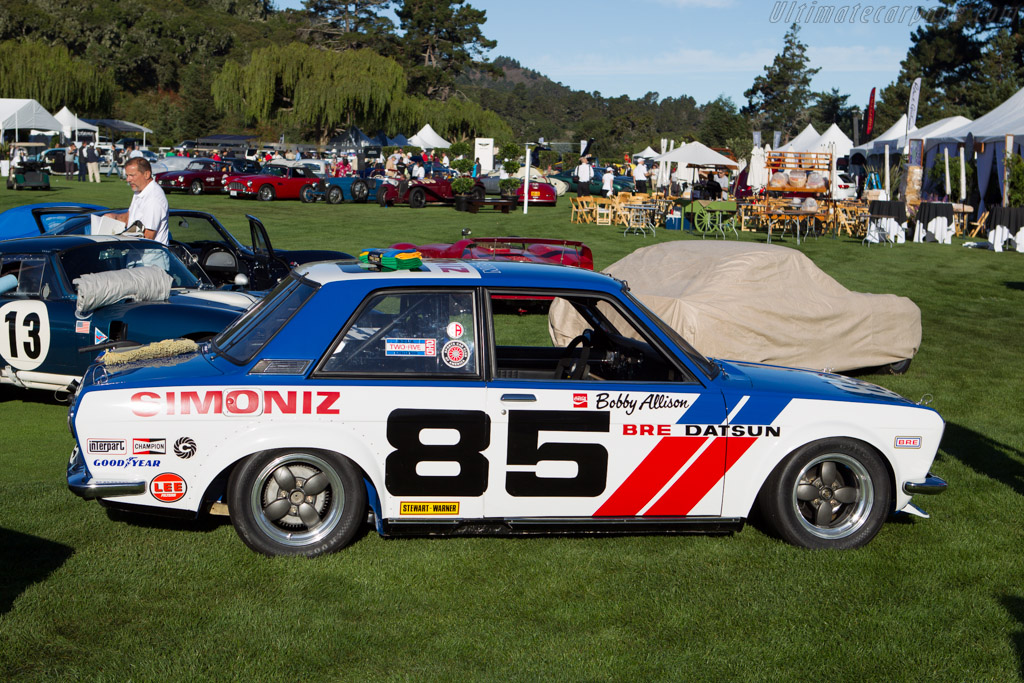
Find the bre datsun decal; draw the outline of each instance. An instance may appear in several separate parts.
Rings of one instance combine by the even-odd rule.
[[[922,438],[918,436],[896,436],[894,443],[894,447],[898,449],[920,449],[922,445]]]

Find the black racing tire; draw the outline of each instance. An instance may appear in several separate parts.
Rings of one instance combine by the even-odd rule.
[[[352,201],[358,203],[364,203],[368,200],[369,192],[369,188],[365,180],[359,179],[354,181],[350,187],[350,192],[352,197]]]
[[[203,186],[202,181],[197,179],[193,181],[190,185],[189,191],[193,195],[201,195],[203,192]]]
[[[300,190],[300,200],[304,203],[314,203],[316,200],[315,189],[313,185],[306,184]]]
[[[234,468],[228,482],[228,502],[231,521],[242,541],[250,548],[265,555],[284,555],[314,557],[340,550],[350,542],[366,518],[367,494],[361,474],[349,459],[331,452],[315,450],[267,451],[251,455]]]
[[[342,188],[332,184],[327,190],[326,195],[326,199],[327,203],[334,205],[342,203],[344,198]]]
[[[386,207],[388,203],[387,196],[387,185],[379,187],[377,195],[377,200],[378,204],[382,207]]]
[[[485,189],[480,186],[475,186],[470,193],[471,198],[475,201],[483,201],[485,198]]]
[[[906,373],[911,365],[912,359],[903,359],[903,360],[892,363],[886,366],[885,367],[888,372],[894,375],[901,375]]]
[[[257,198],[261,201],[272,201],[275,197],[275,190],[271,185],[267,184],[260,187],[257,194]]]
[[[784,540],[794,545],[812,549],[852,549],[866,545],[879,531],[894,505],[889,472],[880,455],[863,443],[847,439],[827,439],[809,444],[795,451],[779,464],[765,482],[759,496],[760,510],[765,521]]]
[[[423,208],[427,205],[425,189],[417,187],[409,191],[409,204],[410,208],[417,209]]]

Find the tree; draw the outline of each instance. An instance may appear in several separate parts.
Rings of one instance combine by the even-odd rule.
[[[404,0],[396,12],[403,35],[398,48],[398,57],[407,70],[411,92],[422,94],[432,99],[446,100],[453,94],[455,79],[471,68],[493,73],[498,70],[481,60],[487,50],[494,48],[498,44],[482,35],[481,26],[486,20],[486,12],[464,4],[465,0],[442,1],[438,0]]]
[[[807,46],[798,40],[799,26],[794,22],[785,35],[783,51],[775,56],[772,64],[764,67],[764,74],[756,77],[752,86],[743,94],[748,100],[748,106],[744,108],[743,113],[753,118],[754,129],[780,130],[785,140],[796,134],[809,120],[808,108],[813,97],[810,85],[812,77],[821,69],[808,68]]]
[[[7,97],[35,99],[47,109],[53,111],[65,105],[79,113],[88,113],[101,110],[112,99],[115,88],[114,82],[109,73],[94,67],[86,61],[72,57],[68,50],[61,45],[51,46],[32,40],[12,40],[0,43],[0,82]]]
[[[255,50],[245,67],[230,59],[212,84],[215,105],[221,112],[240,114],[246,122],[265,123],[278,116],[284,117],[283,123],[296,124],[315,134],[323,144],[337,127],[354,123],[372,128],[382,128],[392,114],[391,109],[404,95],[406,83],[402,68],[397,62],[366,49],[335,52],[318,49],[302,43],[292,43],[281,47],[273,46]]]
[[[370,48],[380,53],[385,54],[390,51],[394,28],[393,22],[381,13],[391,7],[393,0],[304,0],[303,4],[310,20],[310,26],[302,31],[309,36],[311,42],[335,50]]]
[[[816,101],[809,111],[810,119],[816,130],[823,132],[833,124],[838,125],[842,132],[852,139],[853,135],[853,115],[860,110],[856,107],[848,104],[849,95],[840,95],[838,88],[833,88],[829,91],[815,94]]]
[[[701,107],[702,121],[698,130],[698,138],[704,144],[710,147],[722,147],[727,145],[727,140],[745,137],[750,140],[748,124],[731,99],[723,95]],[[748,151],[741,149],[732,151],[739,153]]]

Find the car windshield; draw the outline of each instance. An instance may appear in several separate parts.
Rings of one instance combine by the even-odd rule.
[[[214,166],[208,162],[194,161],[189,163],[186,169],[190,171],[195,171],[212,170]]]
[[[690,360],[702,370],[707,377],[712,378],[716,377],[719,372],[718,366],[713,363],[705,357],[656,314],[624,288],[623,294],[639,308]]]
[[[261,174],[278,177],[287,177],[288,169],[282,166],[267,165],[262,168]]]
[[[213,347],[231,361],[238,364],[244,364],[250,361],[311,297],[317,287],[292,277],[283,280],[270,294],[249,310],[213,339]]]
[[[163,245],[147,240],[125,240],[94,242],[66,250],[60,254],[60,262],[70,284],[83,274],[98,273],[144,266],[159,266],[172,277],[172,286],[180,288],[200,288],[203,283],[175,256]]]

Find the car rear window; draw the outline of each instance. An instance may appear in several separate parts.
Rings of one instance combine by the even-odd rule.
[[[277,333],[308,300],[316,290],[315,286],[292,277],[284,280],[265,298],[245,313],[213,339],[214,348],[231,361],[238,364],[248,363]]]

